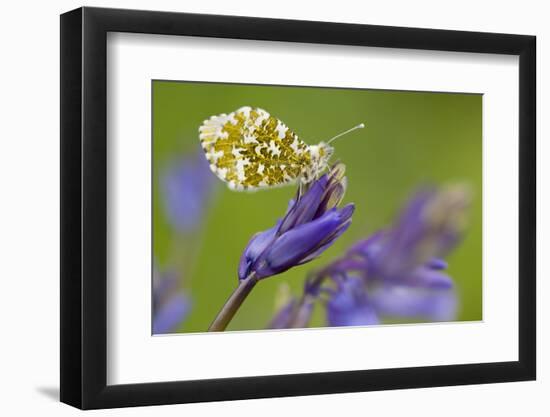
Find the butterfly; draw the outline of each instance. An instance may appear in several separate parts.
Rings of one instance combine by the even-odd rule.
[[[244,106],[228,114],[215,115],[204,121],[199,128],[199,139],[211,169],[217,177],[227,183],[229,188],[235,190],[254,190],[294,184],[307,184],[319,177],[326,168],[334,150],[330,145],[333,140],[347,133],[365,126],[361,124],[330,139],[327,143],[321,142],[316,145],[308,145],[303,141],[280,120],[262,109]]]

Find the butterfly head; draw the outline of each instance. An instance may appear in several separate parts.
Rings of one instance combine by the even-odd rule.
[[[329,161],[333,154],[334,148],[324,142],[320,142],[318,145],[309,145],[310,163],[305,166],[302,175],[302,182],[306,184],[318,178],[328,166]]]
[[[334,152],[334,148],[330,144],[335,140],[355,130],[364,128],[366,126],[362,123],[333,137],[325,143],[326,142],[321,142],[317,145],[313,145],[309,146],[310,163],[305,166],[301,176],[302,182],[306,184],[318,178],[328,166],[329,161]]]

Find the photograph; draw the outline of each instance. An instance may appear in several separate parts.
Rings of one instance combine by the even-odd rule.
[[[28,291],[28,281],[10,273],[11,281],[25,283],[15,300],[11,313],[26,312],[52,326],[20,326],[29,336],[22,342],[32,347],[47,332],[54,341],[37,366],[14,368],[16,378],[38,383],[35,373],[57,380],[59,401],[81,410],[127,407],[146,413],[157,405],[171,415],[194,403],[221,402],[212,412],[243,416],[243,406],[257,415],[267,402],[287,403],[290,413],[333,412],[363,407],[388,414],[426,414],[426,398],[437,387],[436,413],[451,404],[460,416],[475,402],[486,413],[527,407],[536,415],[545,386],[537,382],[537,317],[538,181],[537,124],[537,64],[540,60],[540,34],[548,31],[539,12],[533,22],[526,18],[532,8],[504,11],[494,18],[494,6],[471,13],[442,13],[416,5],[406,14],[388,6],[386,18],[356,3],[343,15],[293,3],[294,15],[257,11],[221,2],[207,10],[162,10],[77,6],[61,11],[57,42],[59,71],[55,68],[56,83],[37,83],[37,88],[59,87],[60,106],[42,106],[60,130],[54,158],[27,145],[32,137],[43,147],[41,114],[35,123],[27,110],[15,128],[28,128],[22,152],[8,152],[13,163],[21,165],[17,154],[59,165],[59,194],[37,186],[44,170],[26,187],[18,187],[30,200],[15,199],[5,207],[42,209],[41,193],[54,196],[59,229],[59,286],[44,281],[40,291]],[[34,247],[49,248],[52,244],[30,245],[20,226],[41,217],[27,216],[21,223],[6,215],[17,234],[12,246],[28,257]],[[45,263],[40,249],[36,262],[15,262],[16,267],[36,266],[34,275],[42,283]],[[44,380],[35,397],[47,397],[55,385]],[[13,108],[27,99],[17,82]],[[48,49],[16,46],[15,50],[42,53]],[[60,303],[57,309],[41,309],[48,300]],[[12,164],[9,179],[25,170]],[[469,401],[455,401],[468,392]],[[43,39],[32,34],[32,45]]]
[[[482,273],[482,93],[472,92],[417,91],[225,83],[152,79],[152,165],[152,335],[230,331],[284,331],[288,329],[393,325],[420,325],[429,323],[482,321],[483,278]]]

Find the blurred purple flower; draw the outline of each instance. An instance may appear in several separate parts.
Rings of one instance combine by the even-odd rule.
[[[365,240],[358,242],[350,251],[351,256],[356,254],[366,262],[368,276],[381,278],[387,282],[433,287],[452,287],[452,280],[442,271],[447,267],[442,258],[448,254],[460,240],[466,220],[466,210],[469,204],[469,194],[463,186],[454,186],[442,190],[426,189],[420,190],[410,201],[395,224],[389,230],[380,232]]]
[[[193,155],[168,168],[164,174],[162,180],[162,189],[164,200],[164,206],[167,217],[171,225],[179,232],[188,232],[193,230],[200,224],[204,211],[206,205],[215,185],[216,181],[209,168],[208,163],[202,151]]]
[[[300,328],[308,327],[313,311],[317,299],[319,294],[321,281],[316,277],[312,277],[306,280],[302,296],[299,300],[295,297],[288,296],[286,301],[276,314],[268,326],[269,329]]]
[[[268,326],[269,329],[278,329],[291,328],[297,305],[297,301],[295,297],[292,297],[288,302],[279,309],[271,321]]]
[[[457,311],[457,298],[454,289],[438,289],[414,288],[405,286],[387,285],[372,292],[370,299],[373,309],[388,317],[423,317],[435,321],[450,321],[455,319]]]
[[[349,227],[354,209],[354,204],[349,204],[341,209],[336,208],[344,196],[346,186],[345,167],[341,164],[336,164],[330,171],[311,184],[307,190],[295,200],[291,200],[285,216],[272,228],[257,234],[250,240],[242,255],[238,270],[239,279],[243,280],[252,274],[258,279],[267,277],[281,273],[295,266],[303,264],[316,258],[329,247]]]
[[[358,277],[346,277],[346,279],[337,280],[336,289],[325,289],[330,294],[326,306],[327,320],[331,326],[353,326],[379,324],[379,320],[376,311],[369,298],[362,279]]]
[[[182,293],[178,286],[178,279],[176,274],[172,272],[161,274],[155,271],[153,275],[153,309],[152,330],[153,334],[158,334],[169,333],[176,330],[189,314],[191,305],[189,298]]]
[[[328,294],[327,307],[327,319],[330,325],[337,326],[376,324],[379,316],[392,317],[420,317],[435,321],[453,320],[456,315],[457,302],[452,280],[444,271],[448,264],[441,258],[449,253],[460,240],[465,223],[465,217],[470,195],[464,187],[457,186],[440,190],[426,189],[419,191],[406,206],[398,220],[390,229],[376,233],[372,236],[355,244],[344,257],[333,262],[320,273],[331,278],[334,285],[324,290]]]

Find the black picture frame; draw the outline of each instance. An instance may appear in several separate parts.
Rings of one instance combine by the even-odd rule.
[[[61,15],[61,359],[61,401],[82,409],[89,409],[289,396],[533,380],[536,376],[536,118],[536,38],[532,36],[334,23],[147,11],[93,8],[84,7]],[[107,367],[107,180],[106,41],[108,32],[122,32],[328,44],[517,55],[519,59],[519,355],[519,361],[506,362],[267,376],[119,385],[106,385]]]

